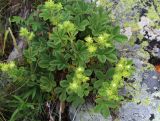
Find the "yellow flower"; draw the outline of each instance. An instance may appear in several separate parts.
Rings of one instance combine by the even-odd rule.
[[[93,45],[89,45],[88,47],[88,51],[91,53],[94,53],[97,49],[97,47]]]
[[[79,66],[76,70],[77,73],[81,73],[84,72],[84,68],[80,67]]]
[[[89,36],[85,38],[86,42],[91,43],[89,44],[93,43],[93,39]]]
[[[71,83],[70,84],[69,88],[72,90],[76,91],[78,88],[78,83],[76,83],[75,81]]]

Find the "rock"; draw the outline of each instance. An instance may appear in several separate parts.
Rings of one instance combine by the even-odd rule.
[[[112,117],[110,115],[107,119],[103,117],[101,113],[95,113],[93,110],[93,105],[88,103],[86,104],[85,104],[81,106],[80,106],[76,109],[75,107],[71,106],[69,108],[69,116],[71,121],[112,121]]]
[[[140,27],[141,28],[146,27],[144,26],[149,26],[152,21],[148,18],[144,16],[143,17],[142,15],[141,20],[138,24]]]
[[[126,27],[124,30],[123,34],[127,36],[129,41],[130,37],[131,39],[132,33],[132,28],[130,27]]]
[[[13,50],[10,54],[7,61],[12,61],[16,59],[21,59],[23,53],[23,49],[24,49],[26,45],[25,46],[25,41],[24,40],[20,40],[18,44],[18,49],[19,49],[18,51],[15,47]]]
[[[146,71],[148,72],[144,72],[143,75],[143,79],[141,84],[144,85],[142,84],[146,84],[148,89],[147,90],[148,92],[153,93],[157,91],[160,91],[160,82],[158,81],[160,78],[160,74],[154,71]]]
[[[121,107],[119,117],[121,121],[149,121],[150,116],[151,117],[150,113],[151,114],[149,107],[141,105],[138,105],[134,103],[128,103],[126,104]]]

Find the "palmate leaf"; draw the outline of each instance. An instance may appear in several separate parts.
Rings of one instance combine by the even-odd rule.
[[[87,62],[89,61],[89,57],[88,53],[87,48],[84,42],[80,40],[79,39],[76,43],[76,47],[74,52],[73,50],[74,54],[74,55],[76,63],[78,63],[79,65],[83,64],[82,65]]]
[[[24,55],[26,59],[30,62],[32,62],[36,61],[36,57],[38,54],[38,50],[32,47],[28,48],[28,49],[24,51]]]
[[[62,70],[66,68],[67,66],[68,68],[68,63],[67,63],[69,58],[68,54],[64,55],[59,53],[56,53],[55,58],[55,59],[50,62],[51,67],[52,66],[56,66],[58,70]]]
[[[66,88],[68,87],[69,83],[67,80],[63,80],[60,82],[60,86],[62,87],[57,87],[55,90],[56,93],[59,94],[59,98],[61,101],[65,101],[67,99],[67,95]]]
[[[99,49],[96,51],[96,55],[99,61],[99,62],[104,63],[106,62],[107,57],[105,53],[107,51],[104,49]]]
[[[66,89],[63,88],[65,87],[58,87],[55,89],[55,93],[59,95],[59,99],[62,101],[65,101],[67,98],[67,94]]]
[[[89,27],[92,31],[92,34],[96,36],[98,36],[98,35],[103,33],[103,32],[107,31],[108,20],[108,16],[106,16],[107,12],[103,11],[103,8],[99,7],[98,10],[98,12],[91,15],[93,16],[89,17],[89,24],[90,22]]]
[[[74,15],[85,15],[89,14],[93,12],[93,6],[90,4],[89,6],[88,3],[85,2],[80,0],[76,0],[76,3],[74,0],[70,2],[70,5],[68,4],[69,2],[67,3],[66,7],[65,7],[68,12],[69,10],[71,14]]]
[[[51,59],[47,54],[41,54],[40,59],[40,61],[38,63],[39,67],[44,68],[49,68]]]
[[[107,118],[110,114],[109,107],[107,105],[107,103],[106,105],[103,101],[102,103],[97,104],[94,109],[95,109],[96,112],[101,112],[103,116]]]
[[[118,104],[118,102],[114,101],[110,100],[112,101],[107,100],[103,100],[106,98],[102,99],[104,98],[97,98],[96,101],[97,105],[95,107],[95,111],[97,112],[101,112],[103,116],[107,118],[110,114],[110,112],[109,108],[117,108]]]
[[[56,46],[61,43],[62,44],[66,45],[66,44],[69,39],[69,38],[65,31],[62,29],[56,28],[58,29],[51,33],[49,40],[50,39],[52,43],[53,41],[54,46],[52,47]]]
[[[80,31],[84,31],[86,26],[90,24],[89,23],[88,20],[84,19],[86,20],[81,20],[80,16],[76,16],[74,20],[75,21],[75,25],[76,25],[78,30]]]
[[[51,92],[56,85],[56,82],[52,79],[50,79],[46,77],[42,76],[40,80],[40,87],[42,91],[47,92]]]
[[[52,16],[50,12],[51,11],[46,10],[48,9],[43,9],[43,12],[39,14],[39,17],[43,18],[45,21],[51,19],[51,15]]]

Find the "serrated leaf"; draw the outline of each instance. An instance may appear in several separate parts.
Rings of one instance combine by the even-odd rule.
[[[107,58],[106,55],[97,55],[98,59],[101,63],[105,63]]]
[[[112,53],[108,55],[107,54],[106,58],[108,61],[112,63],[117,62],[117,56],[114,54]]]
[[[91,75],[93,71],[89,69],[88,69],[84,71],[86,75],[87,76],[91,76]]]
[[[40,17],[44,19],[45,21],[50,19],[51,17],[50,11],[49,11],[46,9],[44,9],[43,12],[40,13],[39,16]]]
[[[44,68],[48,68],[49,66],[50,60],[46,60],[48,59],[44,60],[40,60],[38,64],[40,66],[38,67]]]
[[[115,72],[115,68],[109,68],[109,70],[107,70],[107,74],[106,72],[107,78],[111,78],[113,76]]]
[[[105,78],[105,76],[102,71],[98,70],[93,71],[95,72],[96,77],[100,80],[104,80]]]
[[[60,81],[60,86],[64,88],[68,86],[68,84],[69,84],[67,80],[64,80]]]
[[[51,92],[56,85],[56,82],[52,80],[47,78],[47,77],[42,76],[40,80],[40,87],[42,91],[47,92]]]
[[[95,89],[99,89],[102,85],[103,84],[103,80],[98,80],[94,82],[94,87]]]

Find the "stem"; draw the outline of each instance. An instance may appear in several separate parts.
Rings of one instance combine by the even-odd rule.
[[[14,47],[18,50],[19,50],[17,44],[16,39],[13,34],[12,30],[11,30],[9,26],[8,31],[10,32],[13,42]]]
[[[6,53],[4,52],[5,50],[7,37],[8,37],[9,30],[6,30],[5,33],[4,41],[3,45],[3,49],[2,54]]]
[[[59,113],[59,121],[62,121],[61,112],[62,114],[62,102],[60,102],[60,106]]]

